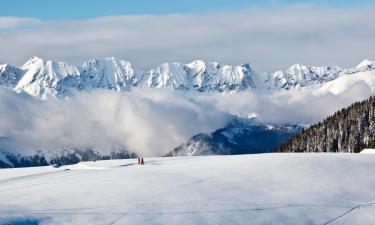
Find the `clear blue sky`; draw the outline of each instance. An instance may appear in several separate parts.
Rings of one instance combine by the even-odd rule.
[[[298,1],[294,0],[1,0],[0,16],[31,17],[50,20],[71,19],[77,19],[92,18],[101,16],[116,15],[141,14],[158,14],[181,13],[196,13],[216,11],[236,10],[253,7],[270,7],[274,5],[293,4],[313,4],[334,6],[341,7],[348,7],[372,4],[373,0],[314,0],[302,0]]]

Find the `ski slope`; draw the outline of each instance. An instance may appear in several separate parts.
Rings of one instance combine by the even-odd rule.
[[[86,162],[58,168],[49,167],[6,169],[0,170],[0,224],[128,224],[277,224],[372,224],[375,220],[375,155],[369,154],[273,154],[161,158],[146,158],[144,166],[137,165],[134,159]]]

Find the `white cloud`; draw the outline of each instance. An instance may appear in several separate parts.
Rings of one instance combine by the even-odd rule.
[[[37,26],[15,29],[19,25],[13,25],[4,18],[0,19],[0,23],[13,29],[0,32],[0,63],[8,62],[16,64],[21,64],[32,55],[79,64],[90,57],[116,56],[132,62],[139,68],[149,68],[166,61],[188,62],[196,58],[232,64],[237,64],[249,61],[259,71],[270,71],[286,67],[291,64],[299,62],[307,64],[332,64],[348,67],[352,67],[364,58],[375,59],[375,54],[371,47],[375,45],[375,24],[371,22],[375,19],[374,8],[347,8],[335,9],[304,5],[294,6],[275,7],[267,9],[250,9],[238,12],[195,14],[153,15],[115,16],[87,20],[65,21],[39,21]]]
[[[34,26],[40,23],[41,23],[41,21],[37,19],[31,18],[27,18],[9,17],[0,17],[0,32],[3,30],[9,30],[16,29],[21,27],[25,27]]]
[[[337,96],[328,91],[323,93],[296,90],[283,91],[272,93],[253,93],[251,90],[237,93],[199,93],[186,95],[178,92],[156,89],[135,89],[129,92],[121,93],[99,89],[88,92],[79,92],[67,99],[54,99],[42,100],[23,94],[18,94],[10,90],[0,88],[0,106],[1,110],[0,125],[0,137],[8,137],[1,140],[1,148],[11,151],[26,153],[32,153],[36,150],[49,151],[60,151],[65,148],[73,147],[78,148],[93,146],[101,152],[105,153],[123,146],[130,150],[145,156],[156,156],[169,152],[195,134],[203,132],[208,133],[225,126],[232,114],[244,117],[256,113],[259,120],[278,124],[293,123],[314,123],[322,120],[329,115],[342,108],[348,106],[355,101],[363,100],[375,93],[365,82],[355,82]]]
[[[11,151],[31,153],[36,150],[49,151],[59,151],[65,148],[75,147],[79,148],[93,146],[102,152],[108,152],[115,148],[125,147],[131,151],[147,156],[158,155],[168,152],[196,133],[203,132],[208,132],[224,126],[229,118],[223,113],[213,110],[207,105],[196,103],[183,96],[160,90],[139,91],[135,90],[130,92],[120,93],[107,90],[97,90],[90,92],[80,92],[68,99],[52,99],[44,101],[29,96],[17,94],[1,87],[0,92],[0,106],[1,110],[0,125],[0,136],[9,138],[2,141],[2,148]]]
[[[283,124],[294,124],[298,123],[309,124],[313,124],[319,122],[340,109],[350,106],[353,102],[362,101],[375,94],[375,90],[372,82],[366,82],[362,80],[358,80],[349,84],[340,83],[341,87],[345,87],[340,93],[334,94],[331,89],[325,89],[326,86],[316,89],[294,89],[286,91],[269,92],[255,93],[250,90],[238,93],[229,93],[223,94],[217,93],[206,95],[199,95],[195,96],[197,101],[204,105],[211,105],[212,108],[218,111],[244,117],[254,114],[258,115],[258,120],[268,123]],[[374,74],[368,74],[371,76]]]

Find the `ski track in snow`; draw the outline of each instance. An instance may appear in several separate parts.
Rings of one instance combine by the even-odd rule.
[[[351,154],[263,154],[259,155],[164,158],[146,159],[146,166],[138,166],[135,160],[121,160],[89,162],[58,168],[43,168],[39,174],[36,168],[17,170],[0,170],[0,224],[13,221],[18,222],[29,218],[38,220],[38,224],[106,224],[110,225],[131,224],[248,224],[250,219],[253,224],[354,224],[370,224],[375,218],[371,213],[364,218],[350,217],[352,213],[363,208],[373,209],[375,205],[374,200],[364,201],[373,197],[375,193],[372,188],[375,184],[375,178],[369,175],[375,173],[374,156],[368,156]]]
[[[342,214],[336,217],[325,223],[323,224],[326,225],[327,225],[335,222],[344,217],[348,216],[348,215],[356,210],[361,209],[359,208],[371,207],[375,206],[375,202],[374,202],[370,201],[372,202],[360,204],[353,207],[346,211]]]

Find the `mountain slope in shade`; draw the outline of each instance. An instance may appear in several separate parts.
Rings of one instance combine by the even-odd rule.
[[[185,156],[208,155],[221,155],[244,154],[263,153],[270,152],[277,147],[291,138],[302,129],[302,126],[277,126],[262,124],[250,119],[235,118],[225,127],[217,130],[209,134],[198,134],[192,137],[185,143],[175,148],[174,150],[167,154],[167,156]]]
[[[369,147],[375,147],[375,97],[370,97],[369,99],[361,102],[354,103],[350,106],[341,110],[330,116],[321,122],[314,125],[298,134],[289,141],[285,143],[278,148],[278,151],[285,152],[355,152],[359,152],[363,149]]]
[[[2,64],[4,65],[0,65],[0,85],[13,88],[19,81],[23,75],[22,70],[16,67],[12,66],[8,64]]]

